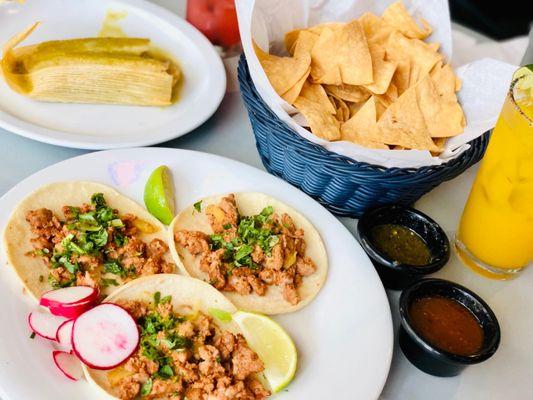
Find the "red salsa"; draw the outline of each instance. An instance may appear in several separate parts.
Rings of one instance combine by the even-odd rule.
[[[412,326],[416,332],[432,345],[440,349],[457,355],[468,356],[476,353],[482,348],[484,337],[484,332],[478,320],[467,308],[457,301],[445,297],[437,296],[417,299],[412,304],[409,311]]]

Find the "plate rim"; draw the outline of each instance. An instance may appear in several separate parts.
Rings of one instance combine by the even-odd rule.
[[[172,140],[190,133],[208,120],[218,109],[225,96],[227,81],[225,66],[221,58],[211,43],[200,31],[179,15],[159,5],[147,0],[102,0],[105,4],[122,3],[142,10],[168,23],[186,35],[208,61],[210,68],[218,76],[212,81],[216,84],[211,88],[209,97],[212,104],[212,108],[204,108],[205,112],[194,114],[201,116],[190,124],[185,132],[167,127],[155,137],[149,133],[149,129],[134,133],[135,139],[130,139],[129,135],[109,137],[64,131],[45,127],[20,118],[0,109],[0,127],[8,132],[40,142],[70,148],[92,150],[107,150],[132,147],[139,147],[150,146]],[[31,7],[32,2],[20,5],[24,7]]]
[[[195,150],[172,148],[157,146],[155,147],[141,147],[125,149],[108,149],[84,154],[69,158],[55,163],[33,173],[15,184],[0,197],[0,203],[2,203],[6,197],[12,196],[19,186],[41,174],[45,173],[52,169],[82,158],[90,158],[102,153],[149,151],[157,152],[162,151],[176,153],[188,153],[192,155],[197,154],[201,156],[216,160],[223,163],[232,163],[237,167],[243,167],[256,171],[254,173],[265,174],[290,190],[296,190],[308,200],[312,202],[335,220],[339,227],[352,237],[354,243],[361,248],[362,253],[367,259],[377,280],[377,288],[381,288],[379,292],[384,303],[387,314],[386,322],[388,340],[384,347],[387,359],[383,361],[384,373],[380,383],[375,388],[375,397],[372,399],[379,399],[389,377],[392,364],[393,354],[395,348],[394,343],[395,338],[393,325],[392,312],[386,291],[370,259],[358,241],[355,235],[346,228],[342,222],[327,210],[324,206],[302,191],[294,187],[284,180],[261,169],[243,162],[219,155]],[[0,384],[0,393],[2,400],[15,400],[11,397],[7,396],[2,386]],[[2,257],[5,258],[5,253],[2,247]],[[13,210],[7,210],[6,215],[10,214]],[[0,227],[2,232],[3,235],[3,227]]]

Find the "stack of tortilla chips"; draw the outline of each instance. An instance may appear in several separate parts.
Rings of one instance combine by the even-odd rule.
[[[368,13],[348,23],[326,23],[311,28],[291,31],[285,35],[285,44],[291,57],[281,57],[268,54],[255,45],[256,53],[275,91],[285,100],[296,107],[305,117],[312,134],[329,141],[346,140],[365,147],[379,149],[424,149],[436,154],[441,152],[447,138],[462,133],[465,125],[464,114],[455,94],[460,88],[460,81],[438,51],[439,44],[423,42],[433,32],[427,22],[422,19],[420,26],[408,13],[400,1],[388,6],[381,17]]]

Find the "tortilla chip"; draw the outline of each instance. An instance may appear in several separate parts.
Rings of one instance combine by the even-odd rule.
[[[300,96],[318,104],[326,111],[331,114],[336,114],[336,109],[328,97],[327,93],[321,85],[312,83],[306,82],[303,87]]]
[[[299,35],[303,30],[304,29],[295,29],[297,30],[293,30],[286,33],[284,38],[284,42],[287,50],[291,56],[294,54],[295,44],[297,40]]]
[[[284,100],[290,104],[293,104],[295,100],[299,97],[303,87],[305,84],[310,73],[311,68],[309,67],[306,74],[304,74],[301,78],[294,86],[281,96]]]
[[[433,81],[428,74],[424,79],[420,80],[414,88],[417,93],[418,103],[426,124],[430,137],[442,138],[454,136],[463,132],[463,120],[464,115],[461,106],[460,106],[454,93],[446,95],[440,95],[433,83]]]
[[[355,103],[351,102],[352,103],[348,103],[348,105],[350,112],[350,118],[354,116],[362,107],[366,102]]]
[[[312,133],[321,138],[329,141],[340,140],[340,123],[334,116],[322,108],[321,105],[300,96],[294,103],[294,105],[305,117],[308,123]]]
[[[378,101],[383,107],[387,108],[398,99],[399,95],[398,90],[395,84],[391,83],[388,88],[386,93],[379,95],[375,95],[375,96]]]
[[[381,46],[371,45],[369,47],[372,59],[373,75],[374,80],[372,84],[364,85],[364,87],[374,94],[382,94],[386,92],[390,84],[397,66],[397,62],[385,61],[385,51]]]
[[[390,35],[394,32],[394,28],[389,25],[381,18],[370,12],[366,12],[358,19],[361,24],[368,43],[376,45],[384,45]]]
[[[386,110],[387,108],[379,101],[375,101],[376,107],[376,111],[377,119],[378,121]]]
[[[307,29],[310,32],[319,35],[326,29],[336,30],[340,30],[342,28],[346,25],[346,23],[340,22],[326,22],[314,26]]]
[[[438,51],[440,47],[440,43],[433,42],[435,43],[428,43],[428,47],[435,52],[439,52]]]
[[[440,148],[440,151],[442,151],[445,144],[447,140],[447,138],[434,138],[433,140],[436,146]]]
[[[325,85],[325,91],[332,96],[346,101],[353,102],[357,103],[366,101],[370,97],[370,93],[362,87],[358,86],[350,85],[343,84],[338,86],[332,85]]]
[[[424,117],[419,107],[417,96],[416,87],[412,87],[400,96],[397,101],[392,104],[387,109],[379,120],[377,124],[382,136],[380,137],[384,143],[391,145],[397,145],[412,149],[438,151],[438,147],[434,143],[428,131]]]
[[[337,29],[324,28],[318,40],[312,50],[312,66],[311,75],[314,82],[319,83],[337,85],[344,84],[359,85],[372,83],[373,79],[372,68],[372,61],[364,33],[357,19]]]
[[[341,99],[335,98],[333,97],[332,99],[335,104],[336,108],[336,112],[335,117],[342,123],[346,121],[350,118],[350,110],[347,104]]]
[[[345,140],[365,147],[377,149],[388,149],[388,147],[380,141],[380,133],[377,124],[376,104],[373,96],[359,109],[359,111],[347,121],[341,125],[341,140]]]
[[[436,89],[440,96],[446,96],[453,95],[456,90],[456,77],[450,65],[448,64],[444,65],[440,61],[431,71],[430,75]]]
[[[301,81],[302,77],[307,74],[311,63],[311,59],[310,54],[303,51],[293,57],[280,57],[266,53],[254,43],[254,49],[259,60],[272,86],[277,93],[282,96]],[[299,53],[298,46],[295,53]]]
[[[410,63],[409,86],[413,86],[418,80],[428,74],[438,61],[442,61],[442,55],[433,51],[427,44],[417,39],[409,39],[395,31],[388,39],[386,47],[387,59],[398,62],[398,69],[404,59],[408,59]]]
[[[392,79],[392,83],[396,86],[400,95],[406,91],[409,87],[409,83],[411,66],[411,62],[407,58],[402,60],[396,60],[397,66],[394,74]]]
[[[383,12],[382,17],[385,22],[409,38],[419,39],[423,39],[431,34],[432,30],[427,21],[421,18],[421,23],[424,27],[420,27],[407,11],[401,1],[399,1],[392,4]]]

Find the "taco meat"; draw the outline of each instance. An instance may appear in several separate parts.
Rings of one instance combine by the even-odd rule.
[[[124,300],[117,302],[129,311],[135,319],[141,333],[141,338],[139,350],[121,366],[109,372],[107,376],[110,385],[122,400],[134,399],[139,396],[148,399],[228,400],[232,399],[251,400],[266,399],[270,394],[254,376],[263,371],[264,365],[255,352],[250,349],[242,335],[223,330],[215,324],[212,318],[201,312],[185,315],[174,312],[170,296],[161,297],[156,291],[153,302]]]
[[[243,216],[239,214],[234,194],[229,194],[216,205],[212,204],[206,207],[205,212],[213,232],[211,235],[198,231],[180,230],[175,233],[175,241],[193,255],[200,257],[200,269],[208,275],[210,284],[219,290],[235,292],[241,295],[255,294],[263,297],[272,285],[281,287],[284,300],[292,305],[300,303],[298,288],[305,277],[313,274],[317,270],[313,260],[305,255],[306,247],[303,229],[298,229],[289,215],[285,213],[280,216],[274,212],[273,207],[266,207],[257,215]]]
[[[80,285],[92,286],[100,289],[107,286],[117,286],[121,282],[125,282],[140,276],[174,272],[174,264],[166,262],[164,256],[169,250],[166,242],[156,238],[145,244],[138,236],[155,227],[131,214],[119,215],[117,211],[108,206],[102,193],[92,195],[90,203],[77,206],[65,205],[62,209],[63,217],[54,214],[51,210],[44,208],[31,210],[25,215],[33,236],[31,240],[33,249],[27,256],[40,257],[49,269],[48,281],[53,288]]]

